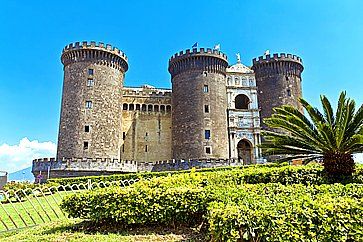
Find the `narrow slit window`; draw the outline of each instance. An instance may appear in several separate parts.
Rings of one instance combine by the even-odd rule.
[[[204,85],[203,90],[204,93],[208,93],[209,92],[209,88],[208,85]]]
[[[289,89],[287,89],[287,94],[290,98],[291,96],[291,90]]]
[[[87,109],[91,109],[93,105],[92,102],[93,101],[86,101],[86,107]]]
[[[206,154],[211,154],[211,147],[207,146],[206,148],[205,146],[205,150]]]
[[[145,152],[148,152],[148,145],[145,145]]]
[[[205,139],[209,140],[211,135],[211,134],[210,130],[205,130]]]
[[[85,125],[85,132],[88,132],[86,133],[90,132],[90,126],[89,125]]]
[[[205,113],[209,113],[209,105],[204,105],[204,109]]]
[[[126,134],[127,133],[123,132],[123,140],[127,139],[126,138]]]
[[[83,149],[86,150],[89,148],[89,144],[86,140],[83,145]]]
[[[92,79],[88,79],[87,82],[87,86],[90,87],[94,86],[94,80]]]

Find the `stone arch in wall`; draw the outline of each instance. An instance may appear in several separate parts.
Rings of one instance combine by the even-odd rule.
[[[244,94],[240,94],[235,97],[235,109],[249,109],[250,100],[248,96]]]
[[[253,146],[251,142],[246,139],[241,139],[238,143],[237,145],[238,159],[242,159],[244,162],[244,164],[252,164],[253,162]]]

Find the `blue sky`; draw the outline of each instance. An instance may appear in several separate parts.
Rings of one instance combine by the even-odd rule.
[[[14,154],[22,153],[22,143],[28,150],[28,155],[17,158],[19,166],[29,165],[31,158],[37,155],[50,155],[54,153],[58,130],[62,82],[62,66],[60,62],[61,49],[69,43],[77,41],[93,40],[111,44],[123,50],[129,58],[130,68],[126,75],[125,85],[137,86],[146,83],[159,87],[171,87],[170,78],[167,68],[168,58],[176,52],[190,47],[193,43],[198,42],[200,47],[211,47],[220,42],[222,51],[229,56],[230,64],[235,63],[235,53],[240,52],[244,64],[251,65],[252,58],[260,56],[267,48],[272,52],[283,52],[297,54],[303,58],[305,69],[303,76],[303,96],[314,105],[318,105],[319,95],[323,93],[335,101],[340,91],[345,90],[360,105],[363,100],[363,65],[361,52],[363,40],[363,1],[303,1],[299,0],[249,1],[219,1],[215,0],[203,1],[84,1],[80,2],[64,1],[14,1],[2,0],[0,10],[0,42],[2,46],[0,56],[0,170],[7,167],[6,163],[12,162]],[[39,144],[43,150],[39,152]]]

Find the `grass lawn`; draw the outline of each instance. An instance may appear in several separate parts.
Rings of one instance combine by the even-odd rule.
[[[79,220],[65,220],[61,221],[53,222],[37,226],[11,232],[0,233],[0,241],[12,242],[27,241],[58,241],[56,242],[65,241],[98,241],[96,242],[104,241],[108,242],[113,241],[123,241],[127,242],[140,241],[163,241],[167,242],[176,241],[205,241],[203,235],[189,228],[174,229],[152,228],[137,228],[120,231],[113,231],[110,228],[106,229],[110,232],[94,232],[84,229]]]
[[[4,203],[0,204],[0,232],[13,229],[20,228],[47,223],[51,221],[61,220],[67,218],[60,209],[59,205],[63,197],[70,192],[59,192],[54,194],[43,197],[31,197],[30,199],[23,202],[11,203]]]

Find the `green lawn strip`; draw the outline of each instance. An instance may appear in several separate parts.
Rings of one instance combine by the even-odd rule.
[[[125,230],[120,230],[117,232],[85,232],[75,228],[80,221],[81,220],[69,220],[67,221],[61,221],[53,222],[26,229],[19,230],[12,232],[0,233],[0,241],[14,242],[23,241],[98,241],[96,242],[103,241],[107,242],[114,241],[136,242],[137,241],[154,241],[159,242],[163,241],[167,242],[176,241],[205,241],[204,236],[191,229],[187,228],[172,229],[166,228],[137,228]]]
[[[64,196],[74,192],[70,192],[59,192],[52,195],[47,195],[44,197],[29,197],[29,199],[24,198],[22,202],[2,203],[0,206],[0,218],[6,225],[6,226],[0,221],[0,231],[8,230],[30,226],[34,225],[41,224],[60,219],[66,219],[65,215],[59,206]]]

